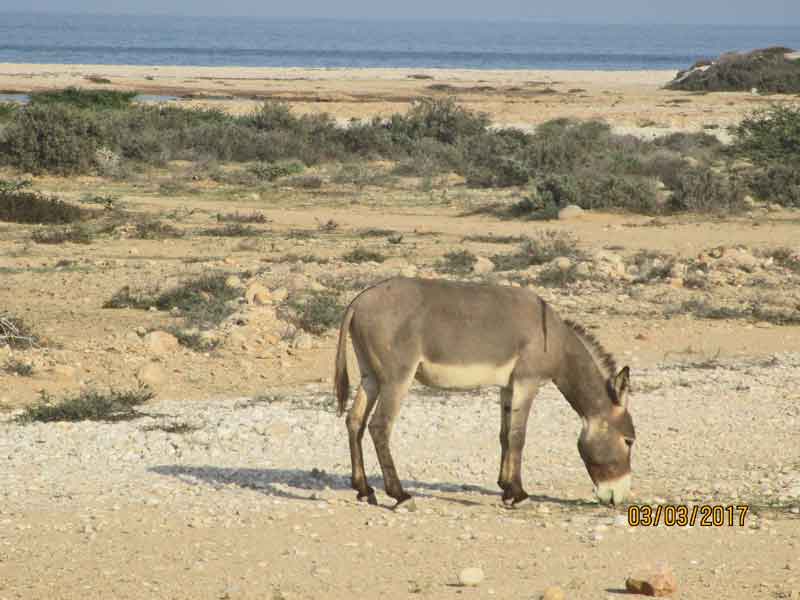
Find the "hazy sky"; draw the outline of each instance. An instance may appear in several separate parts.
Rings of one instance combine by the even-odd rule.
[[[616,23],[639,22],[651,23],[738,24],[748,25],[759,24],[800,25],[800,0],[645,0],[395,0],[390,2],[375,0],[105,0],[0,0],[0,12],[33,11],[72,13],[207,15],[254,16],[272,17],[283,16],[309,17],[434,19],[461,18],[473,19],[490,18],[512,19],[516,18]]]

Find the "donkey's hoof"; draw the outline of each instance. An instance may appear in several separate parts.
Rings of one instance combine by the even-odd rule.
[[[524,510],[533,508],[536,504],[533,499],[526,495],[525,497],[518,500],[514,500],[511,505],[511,508],[518,510]]]
[[[369,494],[363,495],[359,494],[356,499],[360,502],[365,502],[371,505],[377,505],[378,503],[374,492],[370,492]]]
[[[399,512],[403,511],[410,512],[416,512],[416,505],[413,496],[405,499],[398,501],[392,510]]]
[[[502,498],[502,502],[505,507],[509,508],[513,507],[514,503],[514,499],[513,496],[503,496]]]

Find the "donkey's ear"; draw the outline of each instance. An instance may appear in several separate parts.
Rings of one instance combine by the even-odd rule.
[[[623,407],[627,407],[628,399],[629,383],[630,371],[628,366],[624,366],[614,378],[613,385],[615,396],[613,399],[615,403]]]

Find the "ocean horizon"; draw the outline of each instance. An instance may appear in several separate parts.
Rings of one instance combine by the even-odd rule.
[[[259,18],[233,17],[124,16],[23,13],[0,13],[0,62],[9,63],[344,68],[463,68],[467,69],[670,70],[684,69],[699,59],[713,58],[726,51],[743,51],[770,46],[800,47],[800,26],[673,25],[607,25],[529,21],[477,20],[445,21]]]

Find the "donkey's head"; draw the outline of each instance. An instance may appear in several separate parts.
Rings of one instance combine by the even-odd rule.
[[[603,403],[608,409],[583,418],[584,424],[578,442],[579,453],[595,486],[595,494],[602,503],[618,504],[624,501],[630,489],[631,469],[630,465],[632,448],[635,438],[633,422],[627,406],[629,377],[629,368],[625,367],[614,376],[608,379],[605,392],[609,400]]]

